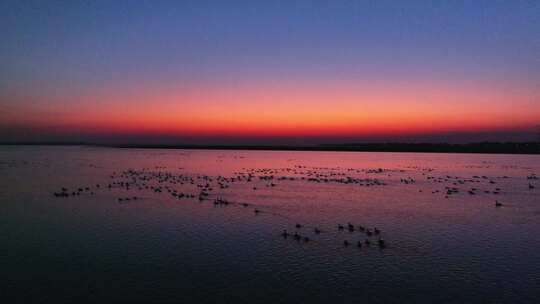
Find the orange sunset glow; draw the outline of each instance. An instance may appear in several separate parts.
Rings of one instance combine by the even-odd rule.
[[[252,136],[288,136],[341,135],[345,136],[366,135],[392,135],[460,131],[507,130],[522,129],[535,126],[540,109],[535,92],[527,94],[509,93],[490,88],[479,90],[462,90],[450,88],[374,87],[357,88],[352,86],[315,87],[258,88],[244,87],[177,90],[173,87],[146,90],[142,88],[111,90],[79,96],[61,97],[43,107],[37,106],[17,109],[17,113],[4,118],[4,122],[32,126],[36,128],[49,128],[106,131],[120,134],[125,133],[201,135]],[[80,103],[68,103],[75,97]],[[37,99],[33,95],[20,98]]]
[[[540,95],[535,58],[531,49],[498,41],[486,40],[478,33],[472,32],[470,36],[447,33],[447,38],[415,28],[346,27],[338,23],[318,32],[302,20],[288,19],[286,23],[298,33],[273,32],[280,26],[271,19],[264,25],[256,24],[268,40],[261,40],[241,24],[240,28],[232,27],[229,32],[214,28],[174,35],[183,25],[175,25],[173,20],[149,20],[150,24],[167,38],[164,45],[153,32],[137,31],[117,32],[84,27],[79,30],[89,35],[84,39],[75,35],[44,33],[38,22],[29,28],[15,27],[20,35],[13,34],[14,43],[33,45],[42,53],[18,53],[11,49],[5,51],[4,83],[0,92],[0,137],[7,141],[27,140],[74,140],[69,134],[92,141],[91,136],[144,137],[159,142],[160,137],[178,138],[179,142],[188,143],[194,138],[219,138],[220,143],[232,138],[258,138],[277,143],[283,138],[313,138],[312,144],[334,141],[396,140],[413,141],[422,134],[431,136],[430,141],[445,141],[443,134],[471,134],[472,139],[462,138],[456,141],[481,140],[535,140],[540,120]],[[46,41],[58,41],[70,45],[64,49],[53,51],[55,46]],[[128,40],[125,44],[116,45],[107,35]],[[448,30],[435,19],[428,24]],[[522,56],[511,56],[512,60],[502,60],[516,52],[522,52]],[[200,37],[211,37],[211,47]],[[407,39],[393,36],[401,30]],[[213,140],[201,141],[212,145]]]

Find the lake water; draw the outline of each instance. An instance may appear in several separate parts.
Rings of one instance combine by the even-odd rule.
[[[116,149],[89,147],[2,146],[0,150],[0,278],[2,303],[57,302],[192,302],[203,303],[314,302],[479,303],[538,303],[540,294],[540,179],[540,157],[523,155],[394,153],[231,151]],[[281,235],[284,229],[291,234],[286,238]]]

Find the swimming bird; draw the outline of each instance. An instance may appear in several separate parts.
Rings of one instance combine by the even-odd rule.
[[[495,201],[495,206],[497,207],[501,207],[503,204],[498,201]]]

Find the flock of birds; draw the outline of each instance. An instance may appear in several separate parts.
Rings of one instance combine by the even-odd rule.
[[[369,246],[372,244],[371,236],[378,236],[376,243],[380,249],[386,248],[386,243],[384,239],[380,237],[381,231],[377,228],[367,228],[361,225],[355,226],[349,222],[347,225],[338,224],[337,229],[340,231],[348,230],[350,233],[357,231],[365,233],[366,237],[363,242],[361,239],[356,242],[356,246],[360,248],[364,247],[362,245]],[[285,229],[281,234],[282,237],[286,239],[290,237],[299,242],[303,241],[307,243],[311,241],[311,237],[302,235],[297,231],[290,233]],[[313,233],[317,235],[322,233],[323,231],[316,227],[313,229]],[[353,244],[347,240],[343,240],[343,246],[347,247]],[[297,223],[295,227],[298,231],[304,227],[302,225]]]
[[[246,202],[235,202],[222,197],[222,189],[227,189],[234,185],[248,185],[248,190],[257,191],[262,187],[273,188],[285,183],[298,181],[310,183],[339,184],[352,186],[371,187],[387,186],[389,182],[384,181],[382,176],[390,177],[394,174],[406,174],[407,170],[399,169],[393,170],[380,168],[374,169],[359,169],[335,167],[310,167],[297,165],[293,167],[276,169],[244,169],[239,172],[234,172],[233,176],[213,176],[201,174],[182,174],[170,172],[164,167],[145,168],[141,170],[129,169],[119,173],[114,172],[109,176],[110,180],[104,183],[70,189],[63,187],[59,191],[52,193],[56,197],[76,197],[82,195],[94,195],[99,191],[123,190],[128,193],[135,191],[138,193],[147,192],[157,195],[165,194],[176,200],[184,200],[189,199],[201,202],[211,201],[216,206],[228,206],[233,205],[250,209],[256,215],[263,213],[281,215],[271,211],[269,207]],[[320,227],[309,227],[296,222],[293,232],[285,229],[279,234],[285,239],[290,239],[303,243],[308,243],[314,240],[319,234],[332,231],[337,232],[348,232],[355,237],[356,241],[343,240],[342,245],[346,247],[355,245],[359,248],[368,247],[372,245],[382,249],[387,247],[387,243],[382,237],[382,232],[379,228],[353,224],[349,222],[345,224],[338,224],[332,229],[324,229]],[[488,194],[497,195],[503,191],[497,184],[499,179],[506,179],[510,177],[502,176],[489,178],[485,176],[473,176],[469,178],[448,175],[436,176],[431,168],[408,168],[421,171],[426,182],[438,184],[445,184],[444,190],[432,190],[431,194],[442,194],[447,199],[463,192],[469,195]],[[147,196],[131,194],[116,198],[119,203],[125,203],[142,199]],[[409,176],[399,178],[399,183],[406,185],[415,185],[417,180]],[[527,176],[529,190],[536,188],[532,183],[538,179],[536,174]],[[502,203],[496,200],[495,207],[502,207]],[[480,190],[480,186],[487,186],[492,188]],[[367,177],[359,178],[357,174],[362,174]],[[357,237],[360,232],[361,238]]]

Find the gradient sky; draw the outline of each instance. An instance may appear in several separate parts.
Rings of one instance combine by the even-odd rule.
[[[45,140],[214,144],[275,144],[279,143],[312,144],[327,142],[408,141],[464,142],[482,140],[535,140],[540,136],[540,1],[175,1],[18,1],[0,1],[0,141],[41,141]]]

